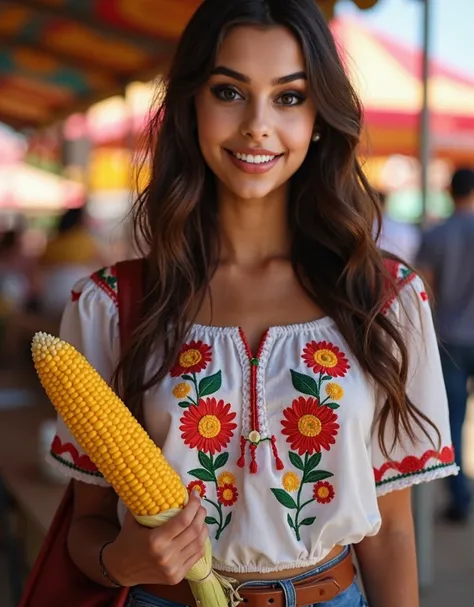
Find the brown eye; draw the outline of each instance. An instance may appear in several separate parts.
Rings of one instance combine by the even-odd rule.
[[[229,86],[217,85],[219,86],[212,87],[211,91],[215,97],[225,102],[230,102],[234,101],[238,99],[242,99],[242,97],[233,87]]]
[[[285,93],[278,98],[277,103],[284,106],[291,107],[297,106],[302,104],[305,100],[304,96],[294,93]]]

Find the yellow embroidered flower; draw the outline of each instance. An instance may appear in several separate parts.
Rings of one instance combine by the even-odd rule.
[[[300,486],[300,480],[297,474],[293,472],[288,472],[283,475],[282,484],[286,491],[291,492],[298,490]]]
[[[236,485],[236,479],[235,475],[230,472],[226,471],[225,471],[219,475],[218,480],[218,485],[219,487],[223,487],[225,485]]]
[[[181,399],[186,397],[190,394],[191,390],[191,386],[187,382],[183,382],[176,385],[173,390],[173,396],[178,399]]]
[[[328,384],[327,385],[325,389],[327,395],[332,399],[336,401],[341,399],[344,395],[344,389],[339,384],[332,382]]]

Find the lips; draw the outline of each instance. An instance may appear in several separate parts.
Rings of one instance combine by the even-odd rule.
[[[260,174],[268,172],[277,164],[284,154],[275,154],[267,150],[256,150],[251,153],[247,152],[233,152],[227,149],[226,151],[232,163],[243,172],[250,174]]]

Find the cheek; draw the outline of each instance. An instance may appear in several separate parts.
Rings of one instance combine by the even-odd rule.
[[[285,145],[290,152],[299,153],[306,153],[312,139],[314,121],[312,120],[301,119],[290,122],[285,125],[285,132],[284,141]]]

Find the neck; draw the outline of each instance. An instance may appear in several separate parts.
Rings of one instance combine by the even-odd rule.
[[[248,266],[257,266],[276,259],[289,258],[291,245],[291,237],[288,224],[287,209],[288,198],[287,186],[270,194],[262,199],[243,200],[234,196],[228,192],[222,192],[219,196],[219,219],[222,242],[221,263]]]

